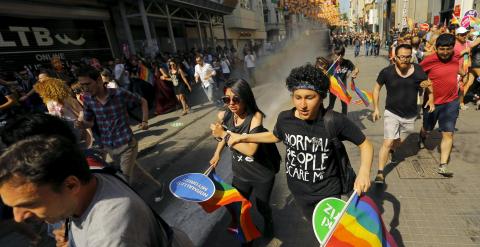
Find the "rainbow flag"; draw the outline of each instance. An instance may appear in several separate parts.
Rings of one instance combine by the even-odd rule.
[[[473,16],[469,16],[470,21],[470,25],[472,26],[476,25],[480,25],[480,19]]]
[[[254,224],[251,217],[250,210],[252,206],[251,202],[243,197],[238,191],[237,189],[226,183],[213,171],[212,171],[209,176],[214,183],[216,190],[212,198],[204,202],[199,203],[206,212],[210,213],[223,206],[225,206],[232,216],[232,222],[228,228],[229,232],[233,233],[238,240],[242,243],[249,242],[261,236],[261,234]]]
[[[361,197],[354,193],[351,203],[347,205],[347,209],[340,219],[333,232],[326,246],[337,247],[398,247],[393,237],[386,229],[377,206],[371,198],[365,195]]]
[[[368,107],[370,103],[374,102],[373,101],[373,97],[372,93],[368,92],[357,87],[356,86],[354,81],[352,78],[351,83],[351,89],[356,92],[357,96],[361,99],[364,105]]]
[[[154,74],[153,74],[149,68],[142,64],[140,64],[139,69],[139,74],[138,72],[139,78],[139,79],[143,80],[153,85]]]
[[[450,21],[451,24],[455,24],[460,25],[459,21],[458,20],[454,14],[452,14],[452,19]]]
[[[330,81],[330,89],[329,87],[330,93],[331,93],[337,96],[341,100],[346,103],[349,104],[352,98],[348,92],[346,86],[337,74],[336,72],[339,65],[338,62],[338,58],[335,63],[331,65],[330,69],[326,72],[329,77]]]

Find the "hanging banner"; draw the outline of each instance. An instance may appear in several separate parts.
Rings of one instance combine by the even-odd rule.
[[[464,14],[464,18],[466,16],[471,16],[476,17],[478,16],[478,12],[476,10],[472,9],[469,9],[471,10],[467,10]]]
[[[461,6],[459,5],[455,5],[454,8],[453,13],[456,17],[460,17],[461,11]]]
[[[439,25],[440,20],[440,16],[439,15],[435,15],[437,16],[434,16],[433,20],[433,24],[435,25]]]

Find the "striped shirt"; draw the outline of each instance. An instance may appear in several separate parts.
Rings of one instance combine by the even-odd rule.
[[[84,100],[84,116],[86,121],[91,121],[95,118],[98,126],[101,142],[105,146],[116,148],[129,143],[133,137],[133,133],[128,124],[128,119],[127,106],[137,104],[141,104],[141,97],[121,88],[111,89],[113,88],[107,88],[108,97],[105,104],[100,103],[96,98],[89,95],[85,95]]]

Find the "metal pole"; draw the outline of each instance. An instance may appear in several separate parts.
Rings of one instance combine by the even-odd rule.
[[[124,1],[120,1],[119,4],[120,12],[124,28],[127,37],[127,41],[129,45],[129,49],[132,54],[136,54],[133,38],[128,20],[126,16],[126,12],[125,8]]]
[[[212,47],[216,48],[214,47],[216,47],[214,34],[213,35],[213,30],[212,17],[214,16],[210,15],[209,22],[209,29],[212,41],[211,40],[212,44]]]
[[[171,17],[169,10],[168,4],[166,2],[165,4],[166,11],[167,17],[167,22],[168,26],[169,38],[170,38],[173,50],[173,53],[176,53],[177,51],[176,43],[174,35],[172,26]]]
[[[228,45],[228,43],[226,29],[224,16],[222,16],[223,25],[223,29],[224,39],[225,47],[229,46]]]
[[[103,24],[104,28],[107,38],[109,44],[112,57],[115,57],[115,55],[113,51],[113,44],[111,40],[110,34],[110,30],[107,28],[107,24],[106,21],[103,21]]]
[[[199,20],[199,15],[198,11],[195,11],[197,20],[197,27],[199,35],[199,37],[201,45],[202,50],[204,50],[204,45],[202,37],[202,32]]]
[[[152,44],[151,43],[152,38],[147,18],[145,9],[144,2],[143,0],[138,0],[139,8],[140,13],[143,26],[148,45]]]

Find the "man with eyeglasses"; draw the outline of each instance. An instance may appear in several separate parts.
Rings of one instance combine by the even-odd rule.
[[[408,134],[413,133],[415,121],[418,113],[417,104],[417,95],[422,86],[426,85],[427,76],[421,67],[417,64],[411,63],[412,57],[412,46],[408,44],[400,44],[395,50],[394,64],[390,65],[382,70],[379,74],[373,92],[373,101],[374,111],[372,117],[374,122],[380,118],[379,103],[379,97],[381,88],[385,85],[387,93],[384,115],[384,141],[380,149],[379,154],[378,171],[374,182],[378,184],[383,184],[385,178],[383,172],[389,153],[393,154],[393,150],[402,144]],[[429,103],[433,106],[429,109],[434,110],[433,102]],[[429,97],[434,97],[430,92]]]
[[[456,37],[451,34],[441,34],[437,39],[435,45],[436,53],[426,57],[420,64],[431,82],[433,89],[434,106],[430,105],[430,110],[424,112],[422,129],[420,133],[419,147],[424,149],[424,143],[428,134],[435,126],[438,121],[440,129],[442,133],[442,138],[440,146],[440,164],[438,169],[438,173],[447,177],[453,176],[453,173],[448,170],[447,166],[453,144],[453,136],[457,119],[459,114],[459,85],[457,75],[463,76],[464,73],[459,65],[459,55],[454,49]]]

